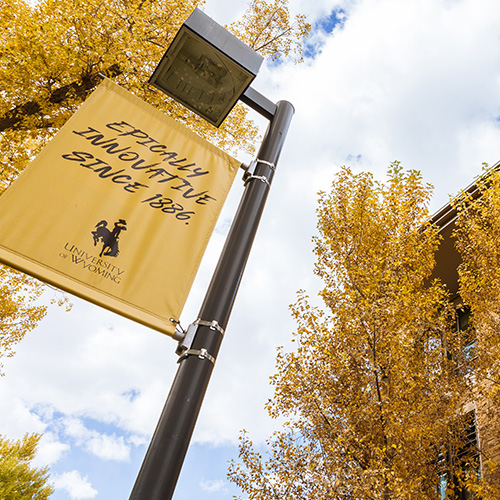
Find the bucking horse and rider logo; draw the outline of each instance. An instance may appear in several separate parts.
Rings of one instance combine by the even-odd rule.
[[[107,256],[110,257],[117,257],[119,253],[119,249],[118,245],[120,232],[127,230],[125,219],[119,219],[114,225],[112,230],[108,229],[108,223],[106,220],[102,220],[95,226],[95,230],[92,233],[94,244],[96,247],[98,243],[102,243],[102,248],[99,257]]]

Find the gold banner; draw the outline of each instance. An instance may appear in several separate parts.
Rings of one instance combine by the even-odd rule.
[[[240,163],[186,128],[110,81],[106,79],[93,93],[26,170],[0,198],[0,261],[74,294],[167,334],[173,334],[205,249]]]

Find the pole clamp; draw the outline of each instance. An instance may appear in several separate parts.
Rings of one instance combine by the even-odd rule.
[[[267,160],[262,160],[257,158],[255,161],[255,163],[259,163],[264,164],[268,166],[274,171],[276,170],[276,167],[274,163],[266,161]]]
[[[210,327],[211,330],[215,330],[219,331],[223,336],[225,332],[223,328],[219,325],[217,321],[215,320],[210,321],[202,320],[198,318],[194,323],[196,325],[205,326]]]
[[[249,165],[242,164],[241,167],[244,171],[243,176],[244,186],[246,186],[251,180],[256,179],[260,180],[265,183],[270,187],[269,179],[264,176],[260,176],[250,173],[250,170],[252,167],[255,171],[255,167],[260,163],[268,166],[272,171],[276,171],[276,167],[274,163],[265,160],[257,159],[252,161]]]
[[[188,349],[183,352],[182,353],[179,357],[178,361],[177,362],[179,363],[184,359],[191,355],[194,355],[201,359],[205,359],[209,360],[212,364],[215,364],[215,357],[214,357],[204,348],[200,349]]]
[[[204,326],[208,327],[212,330],[217,330],[224,337],[224,330],[216,320],[208,321],[199,318],[190,324],[183,338],[180,340],[176,349],[176,353],[179,357],[179,361],[180,361],[189,355],[196,355],[203,358],[204,357],[208,359],[214,364],[215,358],[206,351],[206,349],[194,350],[191,348],[197,331],[199,326]]]
[[[251,175],[246,176],[246,177],[244,180],[244,185],[246,186],[250,181],[255,179],[259,180],[268,185],[268,187],[270,187],[269,180],[264,176],[260,176],[251,174]]]

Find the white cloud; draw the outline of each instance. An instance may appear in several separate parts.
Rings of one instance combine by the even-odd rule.
[[[5,404],[19,415],[14,421],[9,415],[0,416],[0,423],[5,416],[13,427],[20,420],[36,420],[40,422],[39,431],[45,429],[38,415],[30,415],[30,409],[40,409],[39,415],[50,420],[50,412],[65,415],[83,415],[108,423],[116,423],[121,427],[134,433],[146,435],[150,432],[162,407],[175,366],[174,342],[162,335],[74,298],[75,304],[70,314],[53,307],[37,331],[28,335],[20,345],[16,357],[9,360],[7,375],[0,382],[0,398],[6,397]],[[8,391],[3,397],[2,390]]]
[[[75,470],[51,477],[51,479],[56,490],[65,490],[69,495],[72,500],[82,500],[91,499],[97,496],[98,491],[94,489],[86,476],[83,477],[78,471]]]
[[[64,455],[70,451],[70,447],[69,444],[63,442],[58,439],[58,436],[51,432],[45,432],[40,439],[37,454],[33,462],[35,466],[40,467],[54,464],[60,460]]]
[[[0,407],[5,408],[9,408],[9,412],[0,412],[0,425],[1,433],[10,439],[21,439],[26,433],[31,434],[40,434],[41,436],[38,446],[37,453],[32,463],[38,467],[54,464],[70,449],[69,445],[60,441],[56,434],[47,431],[47,427],[46,420],[51,418],[52,413],[45,408],[32,408],[7,385],[0,385]]]
[[[89,451],[98,457],[104,460],[129,461],[130,457],[130,448],[125,442],[123,436],[118,437],[114,435],[96,434],[89,438],[85,445],[88,450]]]
[[[68,418],[63,421],[64,428],[67,435],[75,439],[77,445],[82,446],[89,452],[98,457],[104,460],[112,460],[122,462],[130,461],[130,447],[127,445],[123,436],[119,436],[99,433],[98,431],[88,429],[81,420],[74,418]]]
[[[270,70],[268,87],[276,98],[287,98],[298,108],[285,154],[308,166],[311,170],[324,169],[328,160],[338,164],[351,163],[350,157],[360,157],[359,168],[383,172],[391,160],[400,159],[406,167],[421,169],[437,187],[439,196],[445,201],[449,185],[460,187],[473,176],[481,160],[496,161],[500,155],[499,141],[500,129],[495,119],[500,110],[500,90],[498,84],[500,53],[498,38],[500,5],[492,0],[451,2],[430,0],[402,2],[396,0],[358,1],[348,10],[344,29],[329,37],[320,56],[307,65],[286,67],[282,71]],[[492,138],[485,146],[478,138],[486,129]],[[451,168],[458,174],[454,180],[445,172]],[[464,149],[473,150],[476,155],[460,155]]]
[[[0,425],[1,433],[13,439],[20,439],[27,433],[42,433],[46,427],[38,415],[31,411],[30,405],[25,402],[13,385],[5,383],[8,379],[8,375],[0,379],[0,407],[9,409],[9,411],[0,412]]]
[[[204,491],[211,493],[226,493],[227,489],[226,482],[220,479],[218,480],[204,480],[200,481],[200,488]]]

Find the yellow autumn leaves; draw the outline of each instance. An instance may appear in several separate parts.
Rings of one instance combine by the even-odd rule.
[[[271,499],[327,498],[338,499],[437,499],[440,475],[453,474],[457,488],[467,487],[485,499],[496,498],[498,485],[492,475],[481,479],[471,472],[470,464],[456,458],[464,445],[466,417],[462,407],[474,398],[475,384],[458,366],[452,354],[465,348],[469,333],[456,329],[455,314],[444,286],[430,278],[440,237],[437,228],[430,226],[427,208],[432,190],[416,171],[405,172],[397,161],[389,167],[387,183],[376,182],[371,174],[356,174],[344,167],[337,175],[329,193],[320,193],[318,212],[318,235],[315,239],[316,266],[314,272],[325,282],[320,294],[324,306],[315,308],[305,292],[300,293],[292,313],[297,322],[294,352],[278,352],[274,399],[267,406],[272,417],[287,416],[289,425],[272,437],[265,455],[256,454],[247,435],[243,435],[240,447],[240,463],[232,462],[228,476],[251,498]],[[500,216],[495,223],[500,228]]]
[[[172,116],[227,152],[244,151],[253,152],[258,129],[247,117],[246,107],[238,104],[220,129],[216,129],[148,85],[148,79],[181,25],[195,7],[201,7],[204,3],[197,0],[184,0],[180,2],[169,0],[44,0],[35,3],[22,0],[0,0],[0,174],[0,193],[6,189],[41,150],[95,87],[105,75],[156,107]],[[286,0],[276,0],[272,3],[261,0],[252,0],[242,20],[233,25],[233,29],[246,40],[259,38],[261,51],[267,58],[300,56],[300,39],[307,34],[309,27],[300,16],[294,20],[289,14]],[[11,355],[13,345],[22,338],[23,333],[33,328],[46,309],[32,305],[41,293],[41,285],[19,273],[0,267],[0,285],[2,289],[3,320],[0,326],[1,355]]]

